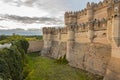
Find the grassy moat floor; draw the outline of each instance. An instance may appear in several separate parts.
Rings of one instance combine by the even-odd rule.
[[[26,78],[26,80],[102,80],[99,76],[93,75],[84,71],[80,70],[81,69],[76,69],[71,67],[66,64],[62,64],[56,63],[56,60],[45,57],[42,57],[40,56],[36,53],[32,54],[28,54],[28,64],[30,68],[31,71],[30,72]]]

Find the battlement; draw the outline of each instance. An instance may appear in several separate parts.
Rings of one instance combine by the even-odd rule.
[[[67,34],[68,30],[72,30],[76,32],[76,33],[81,32],[87,32],[87,31],[92,29],[92,30],[96,31],[107,30],[107,19],[103,18],[101,20],[95,19],[93,21],[85,22],[87,23],[75,24],[68,25],[65,27],[60,28],[50,27],[44,27],[43,30],[43,34],[53,34],[54,35],[59,33],[63,34]]]
[[[55,30],[55,27],[44,27],[42,31],[43,31],[43,34],[53,34]]]
[[[64,19],[65,17],[65,23],[66,25],[73,24],[77,24],[89,21],[97,18],[98,19],[106,18],[111,17],[113,17],[111,16],[115,13],[114,8],[116,4],[120,2],[120,0],[104,0],[102,1],[101,1],[98,3],[91,2],[93,3],[88,2],[86,6],[87,7],[79,11],[74,12],[70,11],[71,12],[67,11],[69,12],[65,12]]]
[[[73,11],[69,12],[65,12],[65,17],[77,17],[77,12],[71,12]]]

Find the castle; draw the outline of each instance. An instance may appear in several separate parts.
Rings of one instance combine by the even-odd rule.
[[[78,68],[91,72],[95,74],[100,74],[98,75],[104,76],[104,80],[120,80],[120,0],[103,0],[102,2],[96,3],[87,3],[86,8],[80,11],[74,12],[66,12],[64,16],[66,26],[62,28],[56,28],[44,27],[43,30],[43,34],[44,46],[42,51],[42,55],[48,55],[54,58],[59,58],[62,56],[66,55],[66,59],[69,61],[69,65]]]

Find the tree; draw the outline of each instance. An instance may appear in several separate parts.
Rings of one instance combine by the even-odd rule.
[[[24,39],[23,39],[13,42],[12,46],[8,49],[7,48],[0,50],[0,77],[4,79],[2,80],[10,80],[8,79],[17,80],[23,80],[24,75],[23,73],[23,69],[26,63],[25,60],[26,56],[25,58],[25,52],[27,52],[27,47],[28,49],[29,43]]]

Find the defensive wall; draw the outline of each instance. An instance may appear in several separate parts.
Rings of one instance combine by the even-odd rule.
[[[40,51],[43,49],[43,41],[29,41],[29,44],[28,53]]]
[[[54,58],[59,58],[62,56],[66,55],[66,59],[69,61],[69,65],[78,68],[91,72],[95,74],[100,74],[98,75],[104,76],[104,80],[120,80],[120,0],[103,0],[102,2],[96,3],[87,3],[86,8],[80,11],[74,12],[66,12],[65,15],[65,27],[61,28],[56,28],[44,27],[43,30],[43,34],[44,46],[42,50],[42,55],[45,55],[50,56]]]

